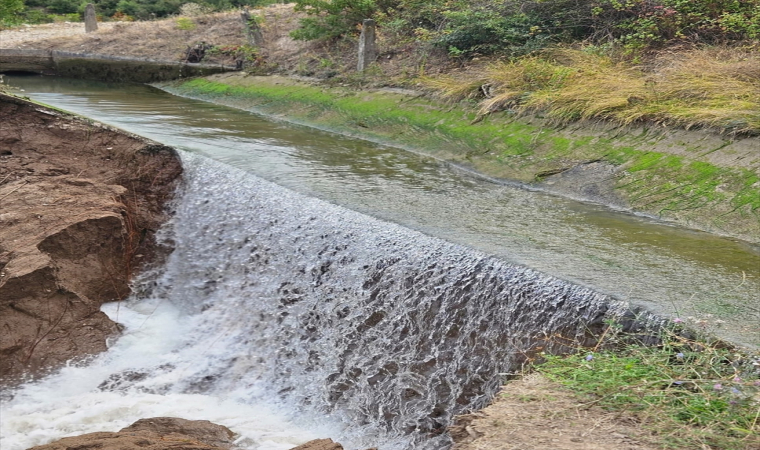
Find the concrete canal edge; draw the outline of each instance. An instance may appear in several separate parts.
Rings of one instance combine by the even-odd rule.
[[[561,195],[650,216],[691,228],[740,239],[755,244],[760,243],[760,138],[727,136],[703,130],[682,130],[658,126],[623,127],[597,122],[589,122],[560,126],[538,116],[516,116],[509,112],[497,113],[477,123],[475,108],[465,103],[447,104],[416,92],[394,89],[359,90],[344,86],[328,86],[310,81],[278,76],[252,76],[238,72],[157,84],[160,88],[175,94],[248,110],[275,118],[420,152],[498,180],[511,180]]]
[[[67,77],[118,82],[127,82],[148,83],[185,78],[202,76],[231,71],[234,67],[212,64],[194,64],[177,61],[163,61],[139,58],[129,58],[105,55],[78,53],[49,50],[0,49],[0,72],[27,72]]]

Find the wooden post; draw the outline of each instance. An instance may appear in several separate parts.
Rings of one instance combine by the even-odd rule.
[[[86,33],[89,33],[97,30],[98,28],[96,14],[94,5],[91,3],[87,3],[84,14],[85,25],[85,29]]]
[[[359,40],[357,71],[362,72],[371,64],[375,61],[377,57],[375,25],[375,21],[371,19],[366,19],[363,21],[361,34]]]

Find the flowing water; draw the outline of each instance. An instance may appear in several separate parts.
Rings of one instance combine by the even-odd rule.
[[[126,334],[88,367],[72,367],[39,383],[27,385],[3,404],[2,449],[20,449],[68,434],[118,429],[144,416],[170,415],[213,420],[241,433],[240,444],[249,448],[286,448],[314,436],[334,435],[353,447],[380,445],[382,449],[445,448],[449,438],[442,431],[453,414],[485,405],[502,379],[501,373],[514,370],[525,352],[547,345],[557,334],[584,340],[588,327],[599,328],[605,319],[627,313],[625,305],[604,294],[660,312],[724,321],[723,334],[757,346],[760,253],[747,244],[661,224],[647,219],[491,182],[408,152],[262,119],[250,113],[176,97],[146,86],[112,85],[56,79],[10,77],[9,84],[23,87],[30,97],[184,149],[185,183],[176,203],[177,214],[165,232],[177,247],[162,272],[146,279],[140,296],[106,311],[127,326]]]

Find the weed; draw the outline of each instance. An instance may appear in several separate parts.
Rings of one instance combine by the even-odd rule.
[[[181,30],[187,31],[191,31],[195,29],[197,25],[192,19],[185,17],[180,17],[176,19],[176,27]]]

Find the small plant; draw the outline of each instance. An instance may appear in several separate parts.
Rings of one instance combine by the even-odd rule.
[[[661,344],[657,346],[617,345],[615,349],[601,349],[581,350],[570,356],[545,356],[545,361],[535,369],[550,379],[565,385],[578,394],[587,406],[597,405],[606,409],[632,412],[641,423],[663,438],[666,444],[689,448],[754,449],[760,445],[760,357],[743,354],[723,343],[689,339],[682,336],[680,324],[676,323],[671,329],[665,331]],[[609,342],[614,342],[613,330],[607,336]]]
[[[187,31],[191,31],[197,28],[197,24],[191,19],[186,17],[179,17],[176,21],[176,25],[178,29]]]

